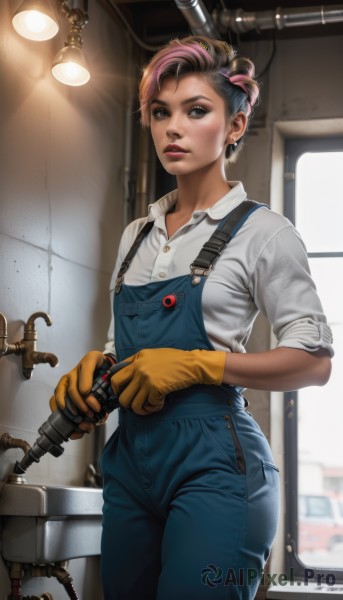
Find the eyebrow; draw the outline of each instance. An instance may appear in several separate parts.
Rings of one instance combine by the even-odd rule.
[[[208,101],[213,102],[211,99],[203,95],[199,95],[192,97],[181,102],[182,105],[184,105],[195,102],[199,100],[204,99]],[[168,106],[168,103],[164,101],[157,98],[153,98],[150,103],[151,105],[154,104],[159,104],[164,106]]]

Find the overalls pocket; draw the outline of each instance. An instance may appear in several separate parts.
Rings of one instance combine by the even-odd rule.
[[[261,459],[261,463],[263,476],[267,483],[271,484],[273,486],[278,486],[279,484],[279,470],[277,466],[272,463],[262,460]]]
[[[120,340],[120,348],[127,350],[132,349],[134,353],[147,346],[148,341],[148,348],[159,347],[177,347],[179,341],[185,333],[186,324],[181,312],[184,306],[184,293],[176,294],[176,305],[172,308],[167,308],[162,304],[163,296],[159,299],[120,304],[118,312],[119,324],[121,333]],[[176,315],[179,317],[175,320]]]
[[[231,417],[232,416],[225,416],[217,418],[219,417],[206,419],[201,421],[203,433],[207,439],[216,450],[220,452],[233,467],[238,474],[245,474],[246,469],[244,457],[241,445]]]

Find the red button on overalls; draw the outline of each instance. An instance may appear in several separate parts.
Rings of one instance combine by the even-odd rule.
[[[165,308],[173,308],[176,304],[176,295],[174,294],[169,294],[162,299],[162,303]]]

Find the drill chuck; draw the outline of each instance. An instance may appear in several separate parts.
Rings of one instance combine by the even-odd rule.
[[[97,399],[101,407],[100,412],[94,414],[92,418],[87,417],[77,409],[68,396],[65,399],[65,407],[63,410],[59,408],[51,414],[38,430],[39,436],[33,445],[20,462],[17,461],[14,468],[15,474],[24,474],[29,466],[34,462],[38,463],[47,452],[56,457],[60,456],[64,451],[62,444],[70,438],[71,434],[80,430],[78,427],[79,423],[86,420],[90,422],[96,423],[100,421],[108,414],[119,406],[118,398],[113,392],[111,386],[111,377],[118,371],[129,363],[122,362],[112,366],[107,371],[103,368],[97,371],[90,394]]]

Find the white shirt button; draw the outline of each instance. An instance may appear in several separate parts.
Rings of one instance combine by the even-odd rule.
[[[169,248],[171,247],[167,245],[163,247],[163,252],[165,253],[169,252],[171,248]]]
[[[164,272],[160,272],[159,275],[160,278],[165,278],[166,277],[166,273]]]

